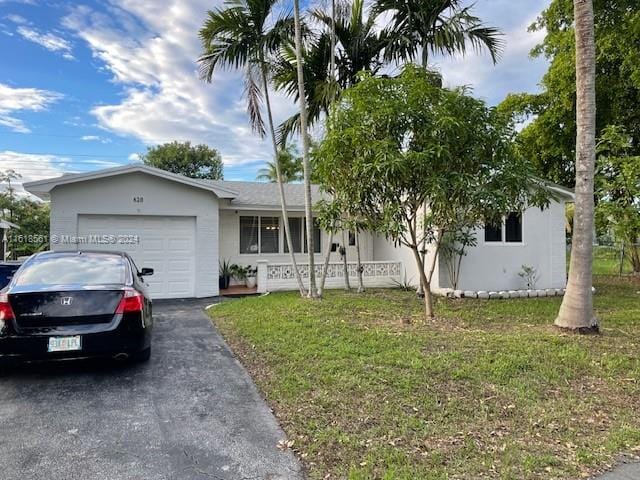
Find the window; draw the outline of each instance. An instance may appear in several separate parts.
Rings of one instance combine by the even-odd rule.
[[[279,217],[260,217],[260,253],[279,253],[279,241],[280,237],[279,226]]]
[[[522,232],[522,214],[515,212],[511,212],[506,217],[499,225],[486,224],[484,230],[484,236],[485,242],[506,243],[522,243],[523,239]]]
[[[302,224],[303,226],[302,218],[289,218],[289,227],[292,239],[292,245],[294,253],[302,253]],[[284,252],[289,253],[288,245],[286,240],[286,236],[287,235],[283,236],[284,240]]]
[[[280,217],[240,216],[240,254],[276,254],[289,252],[285,234],[282,234],[283,249],[280,245],[280,229]],[[304,218],[298,217],[288,218],[294,253],[306,252],[306,235]],[[313,231],[314,239],[314,253],[321,253],[321,230],[315,218]]]
[[[502,242],[502,225],[498,225],[486,224],[485,227],[485,242]]]
[[[292,238],[292,244],[294,253],[307,253],[306,234],[306,220],[303,218],[295,218],[289,218],[290,231]],[[321,253],[321,231],[317,222],[314,218],[314,226],[313,230],[314,240],[314,253]],[[285,236],[283,236],[284,240],[284,252],[287,253],[289,252]]]
[[[240,216],[240,254],[255,254],[259,253],[258,232],[258,227],[259,217],[255,216]]]
[[[355,246],[356,244],[356,239],[355,234],[353,231],[349,231],[348,234],[348,245],[351,246]]]
[[[505,242],[511,242],[518,243],[522,242],[522,219],[519,213],[512,212],[506,217],[505,224]]]
[[[318,224],[317,219],[313,219],[313,229],[314,253],[321,253],[321,231]],[[306,253],[308,252],[307,248],[306,233],[306,219],[304,223],[305,227],[303,234],[303,238],[304,252]]]
[[[90,285],[121,284],[125,283],[127,270],[125,260],[120,255],[97,254],[85,253],[80,255],[76,254],[53,256],[48,255],[37,257],[26,263],[16,280],[16,285],[24,286],[78,285]]]

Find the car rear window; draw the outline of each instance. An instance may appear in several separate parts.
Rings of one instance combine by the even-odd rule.
[[[34,258],[26,264],[15,280],[15,284],[19,286],[34,285],[84,285],[121,284],[125,282],[126,274],[125,262],[122,257],[106,255],[74,255],[72,256],[43,256]]]

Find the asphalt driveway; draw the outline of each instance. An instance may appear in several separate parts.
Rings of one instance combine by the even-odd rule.
[[[49,480],[102,479],[114,480],[264,479],[302,479],[301,467],[292,453],[278,449],[278,442],[285,438],[275,419],[248,376],[202,311],[203,303],[198,301],[174,301],[154,304],[155,326],[152,357],[148,365],[116,366],[93,362],[29,366],[7,376],[0,377],[0,477],[4,480],[45,479]]]

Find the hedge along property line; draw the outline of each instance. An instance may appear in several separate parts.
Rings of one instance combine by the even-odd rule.
[[[448,288],[437,289],[432,292],[436,295],[449,298],[493,299],[526,298],[552,297],[555,296],[563,296],[565,292],[565,288],[553,289],[532,289],[501,291],[487,291],[455,290]],[[595,292],[595,287],[591,287],[594,294]]]

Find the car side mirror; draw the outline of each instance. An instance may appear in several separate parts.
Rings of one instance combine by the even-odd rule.
[[[137,274],[141,277],[146,276],[150,276],[154,274],[154,269],[152,268],[142,268],[140,272]]]

